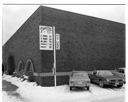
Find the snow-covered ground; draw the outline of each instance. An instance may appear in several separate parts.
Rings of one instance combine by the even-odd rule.
[[[83,90],[71,91],[69,90],[69,86],[67,85],[60,86],[54,87],[42,87],[37,85],[36,83],[32,82],[22,81],[22,79],[16,77],[12,77],[8,75],[4,75],[2,79],[10,82],[15,85],[19,87],[16,91],[17,93],[21,95],[22,98],[21,99],[15,98],[17,97],[10,96],[4,91],[2,92],[3,96],[3,102],[124,102],[125,91],[125,87],[124,85],[121,89],[115,88],[114,89],[108,88],[100,88],[99,86],[91,84],[90,91]]]
[[[2,102],[22,102],[24,101],[16,97],[9,95],[4,91],[2,91]]]

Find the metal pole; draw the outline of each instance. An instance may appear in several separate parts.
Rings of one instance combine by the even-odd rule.
[[[53,45],[54,51],[54,85],[56,88],[56,38],[55,27],[53,25],[53,35],[54,47]]]

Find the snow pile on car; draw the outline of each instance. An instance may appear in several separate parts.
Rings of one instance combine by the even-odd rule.
[[[86,102],[84,101],[89,102],[124,102],[124,94],[125,87],[120,88],[122,89],[114,88],[116,89],[106,88],[108,89],[100,88],[99,86],[91,84],[90,89],[90,91],[82,90],[70,91],[68,85],[59,86],[55,87],[43,87],[39,86],[34,82],[29,82],[26,80],[23,81],[22,79],[16,77],[12,77],[8,75],[4,75],[2,79],[11,82],[13,84],[17,85],[19,88],[18,87],[17,91],[22,97],[23,98],[27,100],[27,102]]]

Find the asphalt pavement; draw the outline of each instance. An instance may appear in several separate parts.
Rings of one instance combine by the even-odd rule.
[[[19,88],[15,85],[14,85],[11,83],[5,80],[2,80],[2,89],[3,91],[12,92],[17,90]]]
[[[18,92],[17,94],[16,90],[19,88],[17,86],[5,80],[2,80],[2,91],[5,91],[8,95],[16,98],[23,101],[19,101],[21,102],[26,102],[22,100],[24,100]]]

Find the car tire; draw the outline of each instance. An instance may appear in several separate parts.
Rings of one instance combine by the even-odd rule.
[[[100,79],[99,84],[99,86],[103,88],[104,86],[103,80],[102,82]]]
[[[90,90],[90,88],[91,87],[87,86],[87,90]]]
[[[116,87],[120,88],[124,85],[119,85]]]

